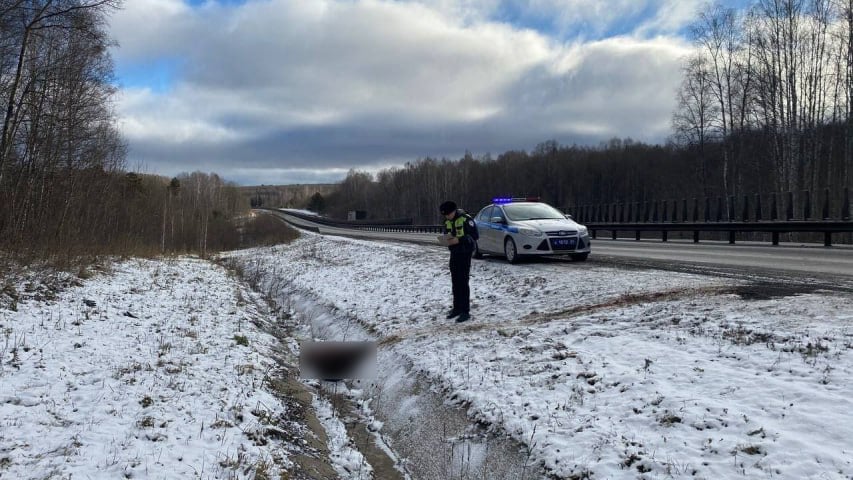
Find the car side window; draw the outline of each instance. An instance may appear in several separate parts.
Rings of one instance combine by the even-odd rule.
[[[493,207],[489,206],[483,209],[475,220],[488,223],[490,220],[490,216],[493,209]]]
[[[501,220],[505,222],[506,221],[506,217],[504,214],[503,210],[499,207],[494,207],[493,211],[490,215],[493,217],[497,217],[501,218]]]

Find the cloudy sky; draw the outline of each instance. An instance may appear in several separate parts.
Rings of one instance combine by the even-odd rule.
[[[700,0],[129,0],[111,19],[112,34],[119,44],[113,52],[120,91],[117,104],[121,128],[130,147],[128,169],[166,175],[195,170],[214,172],[243,185],[337,182],[350,168],[373,171],[425,157],[460,158],[466,150],[476,155],[533,149],[538,142],[553,139],[563,144],[596,144],[615,136],[660,143],[668,136],[681,60],[690,47],[685,30],[702,4]]]

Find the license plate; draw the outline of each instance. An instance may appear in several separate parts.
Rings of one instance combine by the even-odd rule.
[[[573,238],[568,239],[551,239],[551,245],[553,250],[564,250],[575,249],[577,240]]]

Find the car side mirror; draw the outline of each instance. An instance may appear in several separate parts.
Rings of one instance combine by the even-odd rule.
[[[569,220],[573,219],[573,216],[571,214],[566,214],[564,215],[566,219],[571,219]]]
[[[505,224],[506,222],[504,218],[502,217],[491,217],[490,222],[490,223]]]

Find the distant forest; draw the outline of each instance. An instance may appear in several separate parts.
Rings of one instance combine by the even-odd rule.
[[[323,203],[329,214],[342,217],[350,210],[365,210],[371,218],[411,217],[416,222],[435,222],[437,205],[444,199],[453,199],[469,210],[477,210],[495,196],[534,194],[560,208],[588,204],[639,202],[699,197],[727,197],[791,191],[798,198],[806,191],[819,192],[830,188],[833,212],[838,210],[844,186],[853,185],[853,18],[853,0],[757,0],[745,11],[713,4],[704,9],[690,29],[695,48],[684,61],[682,83],[676,95],[677,107],[672,116],[672,136],[666,145],[649,145],[616,138],[597,147],[565,146],[553,141],[542,142],[532,152],[510,151],[493,158],[468,156],[456,161],[428,158],[380,172],[375,176],[352,170],[336,192]]]
[[[353,170],[332,193],[314,195],[307,206],[344,219],[350,210],[365,210],[370,218],[409,218],[418,223],[436,223],[438,204],[449,198],[474,212],[496,196],[535,195],[564,210],[588,205],[793,192],[796,197],[831,189],[833,212],[838,211],[844,187],[853,184],[853,0],[756,0],[747,10],[711,5],[701,12],[690,32],[696,48],[683,62],[682,79],[672,117],[672,134],[666,145],[649,145],[626,139],[612,139],[594,147],[543,142],[530,151],[512,151],[479,157],[468,154],[457,160],[426,158],[373,175]],[[0,0],[0,251],[16,259],[69,258],[84,255],[208,252],[237,246],[251,200],[218,175],[198,172],[169,178],[127,172],[125,165],[127,148],[116,125],[112,63],[106,19],[122,0]],[[256,238],[269,238],[265,230],[255,233]]]
[[[101,254],[154,254],[164,252],[197,252],[203,255],[210,251],[238,245],[238,233],[233,220],[248,209],[237,189],[214,174],[199,173],[185,174],[171,179],[125,171],[126,146],[120,135],[112,105],[113,66],[108,50],[112,40],[107,36],[106,16],[121,3],[116,0],[0,0],[0,106],[2,110],[2,130],[0,134],[0,250],[21,261],[44,259],[59,261]]]

